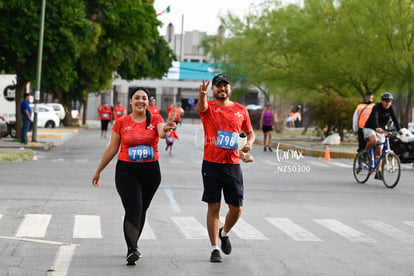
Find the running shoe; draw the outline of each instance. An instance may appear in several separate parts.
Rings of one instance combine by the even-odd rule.
[[[219,250],[218,249],[214,249],[211,253],[210,260],[210,262],[222,262],[222,258]]]
[[[232,247],[228,236],[222,237],[221,232],[222,234],[223,228],[222,226],[219,231],[219,237],[221,241],[221,248],[224,254],[229,255],[231,253]]]
[[[126,261],[127,259],[127,265],[135,265],[135,262],[138,261],[140,257],[142,257],[141,253],[137,250],[133,251],[129,254],[128,255]]]

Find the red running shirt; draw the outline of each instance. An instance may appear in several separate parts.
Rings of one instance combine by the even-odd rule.
[[[222,147],[228,145],[234,146],[230,134],[233,133],[238,135],[242,130],[246,133],[252,131],[252,127],[249,115],[246,108],[242,105],[235,102],[229,106],[223,106],[219,105],[213,101],[208,101],[208,109],[204,112],[198,112],[202,121],[205,135],[204,146],[204,156],[203,160],[218,163],[239,164],[240,160],[237,149],[237,143],[235,146],[236,149],[230,149],[233,147],[225,148]]]
[[[151,113],[152,114],[160,114],[159,108],[156,106],[148,106],[147,108]]]
[[[113,110],[114,114],[115,120],[119,119],[119,118],[124,116],[124,114],[125,110],[126,110],[124,106],[116,105]]]
[[[100,119],[103,120],[111,120],[112,118],[112,109],[110,107],[105,105],[106,106],[102,106],[99,111],[100,113]]]
[[[130,162],[148,162],[157,161],[159,157],[158,152],[158,146],[159,138],[157,130],[157,125],[164,122],[163,118],[159,115],[152,114],[151,119],[150,125],[146,128],[146,121],[141,122],[137,123],[132,119],[130,115],[121,118],[115,121],[115,123],[113,127],[113,131],[118,134],[121,138],[121,150],[118,156],[118,160]],[[153,151],[153,157],[149,160],[138,161],[139,159],[131,159],[131,152],[135,152],[133,150],[143,146],[145,147],[147,146],[152,147]]]

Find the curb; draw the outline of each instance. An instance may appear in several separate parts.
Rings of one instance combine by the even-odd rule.
[[[289,143],[276,142],[272,141],[272,147],[275,148],[279,148],[279,149],[284,151],[288,151],[288,150],[301,152],[304,156],[320,157],[324,158],[325,156],[325,150],[313,149],[307,147],[299,146]],[[331,151],[330,152],[330,156],[331,158],[340,159],[354,159],[356,155],[356,153],[347,152]],[[255,144],[258,145],[263,145],[262,141],[256,139]]]

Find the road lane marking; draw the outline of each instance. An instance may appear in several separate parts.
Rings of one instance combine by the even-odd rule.
[[[193,217],[171,217],[172,221],[176,224],[179,229],[183,234],[186,239],[207,239],[208,237],[207,233],[207,229],[203,226]]]
[[[303,228],[291,220],[287,218],[274,218],[266,217],[265,219],[270,223],[282,231],[290,237],[296,241],[313,241],[317,242],[322,241],[322,240],[312,233]]]
[[[389,224],[376,220],[363,220],[361,222],[374,229],[386,235],[401,241],[405,243],[411,244],[414,243],[414,236],[407,233]]]
[[[70,244],[68,245],[61,245],[55,259],[54,264],[51,269],[50,268],[47,274],[48,275],[64,276],[67,275],[71,262],[73,256],[77,245]]]
[[[172,190],[170,189],[164,189],[164,191],[168,198],[171,206],[172,208],[175,212],[180,213],[181,211],[180,207],[179,206],[174,197],[174,194]]]
[[[234,232],[240,239],[251,240],[268,240],[263,234],[251,225],[241,218],[240,218],[230,232]],[[220,221],[224,224],[225,220],[225,217],[220,217]]]
[[[157,239],[153,230],[151,226],[147,223],[145,223],[143,228],[142,233],[140,237],[140,239],[151,240],[155,240]]]
[[[352,168],[353,166],[354,165],[341,163],[339,162],[331,161],[330,164],[340,167],[347,168]]]
[[[404,223],[413,227],[414,227],[414,221],[403,221]],[[0,217],[1,219],[1,215]]]
[[[102,238],[101,227],[100,216],[90,215],[75,215],[74,218],[73,234],[73,238],[83,238],[100,239]]]
[[[38,238],[45,237],[48,226],[50,222],[52,216],[47,214],[26,214],[22,222],[17,231],[15,236],[18,237],[29,237]]]
[[[315,219],[313,220],[328,229],[336,233],[352,242],[363,242],[372,243],[376,242],[376,241],[365,234],[354,229],[346,225],[341,222],[334,219]]]

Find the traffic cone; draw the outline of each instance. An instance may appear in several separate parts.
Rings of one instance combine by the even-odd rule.
[[[325,161],[331,161],[330,153],[329,148],[329,146],[326,146],[325,151]]]

